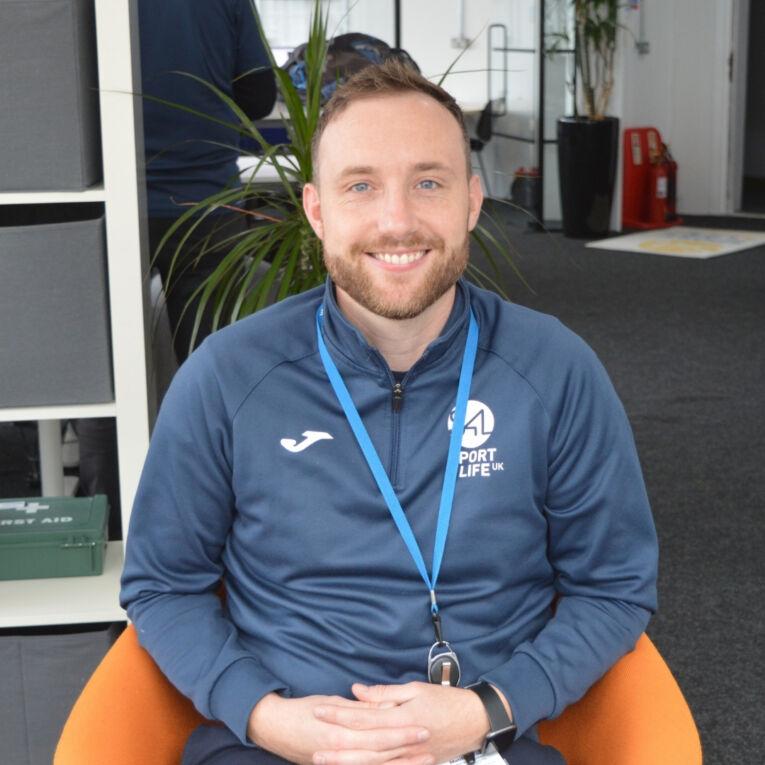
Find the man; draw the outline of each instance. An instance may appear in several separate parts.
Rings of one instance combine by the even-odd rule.
[[[511,765],[562,763],[560,755],[536,743],[535,723],[560,713],[635,644],[655,606],[656,540],[629,425],[604,371],[586,345],[551,318],[514,306],[461,280],[482,200],[478,177],[470,175],[468,142],[459,108],[448,94],[398,63],[366,68],[338,90],[325,109],[314,142],[315,180],[304,188],[305,214],[324,247],[328,286],[295,297],[213,335],[181,368],[160,414],[136,501],[124,578],[123,600],[144,644],[170,679],[208,716],[228,726],[200,728],[190,739],[184,763],[276,763],[433,765],[480,749],[490,737]],[[224,578],[225,606],[216,594]]]

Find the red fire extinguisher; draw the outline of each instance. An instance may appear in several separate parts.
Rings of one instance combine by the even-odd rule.
[[[656,155],[651,157],[650,184],[649,221],[654,224],[670,223],[677,219],[676,206],[676,190],[677,164],[672,157],[666,144],[661,143],[661,149]]]

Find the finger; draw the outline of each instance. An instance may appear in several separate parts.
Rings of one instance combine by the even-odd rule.
[[[432,755],[420,752],[415,753],[406,748],[401,748],[382,752],[374,752],[362,749],[356,750],[337,750],[317,751],[312,758],[313,765],[435,765],[435,760]]]
[[[436,761],[432,755],[428,754],[429,755],[420,755],[407,757],[403,757],[387,761],[385,765],[435,765]]]
[[[325,704],[331,704],[339,706],[374,708],[391,708],[397,705],[394,701],[386,702],[364,701],[355,698],[351,699],[340,696],[324,696],[316,703]]]
[[[418,683],[409,683],[401,685],[382,685],[368,686],[358,683],[352,684],[352,691],[356,698],[362,701],[381,703],[386,703],[393,702],[399,704],[410,700],[416,696],[418,691]]]
[[[352,708],[379,708],[381,704],[374,702],[366,701],[362,701],[358,699],[350,699],[339,696],[332,696],[328,697],[323,697],[319,703],[319,705],[323,706],[327,705],[340,706]],[[390,706],[395,705],[391,703]]]
[[[327,738],[323,739],[327,750],[336,751],[362,750],[381,753],[404,748],[417,753],[424,753],[423,748],[430,737],[429,731],[418,726],[380,728],[371,730],[353,730],[337,726],[331,726],[327,732]]]
[[[350,705],[353,705],[370,709],[389,709],[398,706],[399,702],[391,701],[366,701],[358,699],[350,700]]]
[[[365,705],[359,702],[354,706],[342,706],[330,704],[320,704],[313,709],[313,714],[317,719],[353,730],[365,730],[400,727],[406,725],[406,721],[397,710],[396,706],[383,708],[375,704]]]

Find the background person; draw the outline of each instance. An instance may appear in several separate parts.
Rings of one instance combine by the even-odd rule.
[[[239,120],[217,93],[186,74],[200,78],[234,100],[250,119],[264,118],[272,109],[276,98],[275,78],[257,26],[252,0],[140,0],[139,19],[143,95],[143,113],[150,248],[153,257],[166,231],[187,208],[183,204],[196,203],[238,183],[237,164],[239,137],[232,129],[154,99],[178,104],[223,122],[238,124]],[[244,214],[220,208],[207,217],[184,244],[183,255],[169,276],[175,250],[187,232],[183,226],[162,248],[154,263],[161,273],[167,296],[167,305],[177,359],[181,363],[189,353],[197,302],[186,308],[195,291],[214,270],[231,246],[215,249],[215,244],[247,228]],[[211,330],[211,318],[205,317],[194,344],[198,345]],[[194,261],[203,242],[209,238],[205,254],[198,263]]]

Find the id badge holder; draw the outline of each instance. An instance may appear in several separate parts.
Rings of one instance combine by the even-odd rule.
[[[483,752],[475,752],[473,755],[473,761],[474,765],[509,765],[502,755],[497,750],[493,743],[490,742]],[[465,757],[462,756],[439,765],[471,765]]]
[[[476,765],[508,765],[506,760],[504,758],[497,750],[493,743],[489,743],[483,753],[479,752],[475,753],[475,757],[474,761]]]

